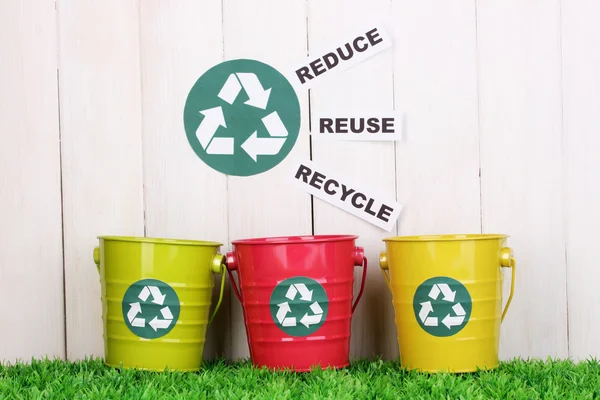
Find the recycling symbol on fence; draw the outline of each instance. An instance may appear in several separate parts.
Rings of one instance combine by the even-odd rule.
[[[132,333],[140,337],[148,339],[154,339],[165,335],[173,329],[179,317],[180,311],[180,304],[179,299],[174,289],[166,283],[155,279],[143,279],[134,283],[128,288],[123,297],[122,304],[122,312],[125,323]]]
[[[187,138],[194,152],[210,167],[225,174],[241,176],[249,176],[264,172],[276,166],[289,154],[297,139],[300,127],[300,104],[295,90],[286,78],[280,72],[268,65],[255,60],[240,59],[223,62],[211,68],[199,78],[188,94],[184,110],[184,124]]]
[[[456,280],[448,277],[434,277],[423,282],[416,290],[413,301],[413,306],[415,317],[418,323],[425,331],[434,336],[443,337],[451,336],[462,330],[467,324],[470,318],[472,307],[472,302],[471,297],[467,289],[463,284]]]
[[[290,336],[307,336],[317,331],[323,324],[327,318],[328,308],[328,298],[325,289],[316,281],[310,278],[304,277],[293,277],[280,282],[274,289],[271,295],[270,302],[270,307],[271,315],[276,326]]]

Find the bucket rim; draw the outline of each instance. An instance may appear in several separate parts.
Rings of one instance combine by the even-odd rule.
[[[467,234],[437,234],[415,235],[408,235],[388,237],[381,239],[385,242],[429,242],[452,241],[462,241],[485,240],[492,240],[508,238],[510,236],[506,234],[474,234],[471,233]]]
[[[218,247],[223,246],[223,243],[210,241],[205,241],[188,239],[168,238],[149,237],[133,236],[100,235],[102,236],[97,236],[98,240],[143,243],[157,244],[178,245],[200,246],[213,247]]]
[[[315,235],[305,235],[274,236],[268,237],[258,237],[234,240],[230,244],[237,245],[241,244],[246,245],[261,245],[284,244],[301,244],[320,243],[341,241],[354,240],[358,239],[359,236],[355,235],[341,234]]]

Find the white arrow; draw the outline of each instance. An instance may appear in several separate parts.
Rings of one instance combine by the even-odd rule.
[[[139,302],[135,302],[137,303],[130,303],[130,309],[127,314],[127,318],[131,324],[137,314],[141,312],[141,307]]]
[[[236,74],[249,97],[249,100],[244,103],[246,104],[261,109],[265,109],[268,103],[269,98],[271,90],[270,88],[265,90],[262,86],[258,78],[255,74],[251,73],[238,73]]]
[[[464,316],[451,317],[449,313],[442,321],[442,322],[449,330],[453,326],[457,326],[461,324],[464,320]]]
[[[454,302],[456,291],[452,291],[447,284],[444,283],[438,284],[438,285],[441,291],[444,295],[443,300],[451,302]]]
[[[215,137],[210,143],[210,144],[206,150],[207,154],[212,154],[233,155],[234,153],[234,138],[222,137]]]
[[[311,325],[318,324],[321,320],[321,315],[311,315],[305,314],[300,321],[300,322],[308,328]]]
[[[157,330],[158,329],[165,329],[169,327],[171,322],[171,320],[161,320],[156,317],[154,317],[149,323],[149,324],[156,332]]]
[[[283,124],[277,112],[275,111],[262,118],[262,121],[271,137],[287,137],[288,133],[287,129]]]
[[[296,326],[296,318],[290,317],[289,318],[285,318],[282,324],[282,326],[287,327]]]
[[[465,310],[459,302],[452,307],[457,316],[465,316],[466,314]]]
[[[276,317],[280,324],[283,324],[283,322],[287,313],[291,311],[289,304],[285,302],[283,303],[278,304],[279,309],[277,312]],[[295,326],[295,321],[294,324]]]
[[[137,327],[145,327],[145,319],[141,318],[135,318],[131,323],[132,326]]]
[[[436,300],[440,292],[439,288],[438,288],[437,284],[434,284],[431,289],[429,293],[429,297],[434,300]]]
[[[174,319],[173,318],[173,316],[168,306],[161,309],[161,313],[163,317],[164,318],[170,320]]]
[[[324,312],[318,303],[319,302],[314,302],[310,307],[314,314],[321,314]]]
[[[141,300],[145,302],[150,294],[148,287],[144,286],[144,287],[138,296]]]
[[[227,127],[222,110],[220,106],[200,111],[200,113],[205,116],[198,127],[196,133],[197,138],[204,149],[206,148],[213,137],[216,133],[219,126]]]
[[[295,285],[301,295],[301,300],[307,301],[311,301],[312,297],[313,291],[308,289],[305,284],[301,283]]]
[[[256,130],[241,146],[244,151],[257,163],[257,155],[273,155],[278,154],[282,147],[286,139],[287,138],[258,138]]]
[[[419,303],[421,304],[421,309],[419,313],[419,317],[422,322],[425,323],[425,321],[429,313],[433,311],[433,308],[430,301],[426,301],[428,302]]]
[[[297,290],[294,285],[291,285],[288,289],[287,294],[286,292],[286,297],[291,300],[294,300],[297,293]]]
[[[166,295],[163,295],[160,291],[158,287],[154,286],[150,286],[149,288],[153,298],[152,302],[159,305],[163,305]]]
[[[218,97],[230,104],[233,104],[239,93],[241,89],[241,86],[238,80],[234,74],[230,74],[227,80],[218,95]]]
[[[427,326],[438,326],[438,318],[436,317],[429,317],[425,320],[424,325]]]

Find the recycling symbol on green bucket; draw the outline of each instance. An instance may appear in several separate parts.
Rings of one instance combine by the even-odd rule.
[[[414,314],[417,321],[421,328],[431,335],[439,337],[445,337],[454,335],[463,329],[467,324],[470,318],[472,309],[472,302],[471,297],[467,289],[463,284],[456,280],[448,277],[434,277],[423,282],[417,289],[414,296],[413,303]]]
[[[221,63],[206,71],[196,82],[189,92],[184,109],[184,128],[189,143],[196,155],[212,168],[225,174],[241,176],[248,176],[262,173],[278,165],[289,153],[295,145],[300,130],[301,118],[300,104],[295,90],[284,75],[272,67],[259,61],[246,59],[237,59]]]
[[[172,330],[178,320],[180,312],[180,301],[174,289],[166,283],[162,281],[154,279],[142,279],[132,284],[125,293],[122,302],[122,312],[125,323],[132,333],[142,338],[151,339],[162,337]]]
[[[288,335],[293,336],[300,337],[309,335],[317,331],[324,323],[327,317],[328,309],[328,298],[325,289],[316,281],[310,278],[304,277],[294,277],[285,280],[279,283],[272,292],[270,300],[270,309],[271,315],[276,326]]]

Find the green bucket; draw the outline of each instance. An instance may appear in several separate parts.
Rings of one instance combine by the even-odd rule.
[[[195,371],[201,368],[207,328],[217,312],[222,300],[225,275],[224,256],[218,253],[221,243],[202,241],[162,239],[139,237],[99,236],[99,246],[94,249],[94,259],[100,275],[105,362],[108,366],[160,371],[165,370]],[[209,320],[214,285],[213,273],[222,274],[219,298],[212,315]]]

